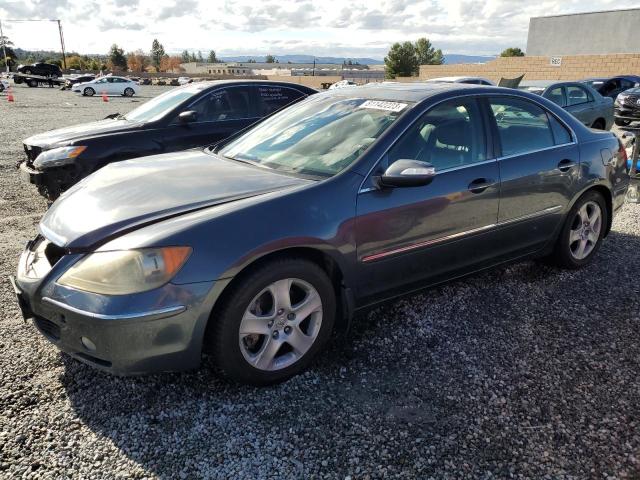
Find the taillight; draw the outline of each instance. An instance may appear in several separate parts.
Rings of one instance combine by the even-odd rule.
[[[618,153],[620,160],[626,164],[628,160],[628,156],[625,148],[624,145],[620,139],[618,139],[619,147]]]

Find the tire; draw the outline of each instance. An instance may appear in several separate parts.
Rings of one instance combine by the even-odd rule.
[[[29,87],[34,88],[38,87],[38,82],[39,81],[31,79],[33,80],[28,80],[28,82],[27,83]]]
[[[3,84],[1,82],[0,85],[0,92],[1,94],[4,90],[5,89]]]
[[[132,88],[128,87],[124,90],[124,96],[127,97],[132,97],[135,93],[135,92]]]
[[[608,224],[608,210],[603,196],[596,191],[590,190],[577,200],[567,216],[554,250],[553,257],[554,263],[561,267],[569,269],[578,269],[590,263],[600,247]]]
[[[618,126],[628,126],[631,122],[630,120],[616,119],[615,120],[615,124]]]
[[[32,70],[30,69],[25,69],[23,73],[26,75],[28,75],[32,74]]]
[[[83,96],[88,96],[90,97],[95,95],[95,91],[94,89],[90,87],[86,87],[83,91]]]
[[[591,127],[591,128],[599,130],[605,130],[606,125],[604,120],[600,119],[596,119],[598,120],[595,120]]]
[[[221,306],[212,316],[205,347],[211,349],[216,363],[223,375],[237,382],[260,386],[282,382],[305,370],[330,337],[336,314],[336,299],[333,285],[324,271],[313,262],[300,258],[273,260],[243,274],[225,297]],[[288,294],[290,306],[284,300]]]

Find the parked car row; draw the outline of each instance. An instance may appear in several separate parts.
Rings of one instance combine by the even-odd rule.
[[[51,342],[78,360],[108,372],[125,375],[196,368],[208,350],[222,373],[239,382],[262,385],[283,381],[304,370],[338,330],[347,329],[354,313],[396,296],[497,265],[526,258],[544,257],[565,268],[579,268],[591,263],[610,229],[613,216],[623,203],[629,182],[626,151],[614,133],[590,129],[555,102],[526,91],[457,83],[407,84],[373,84],[316,93],[300,85],[254,81],[191,84],[165,93],[129,113],[84,126],[59,130],[27,139],[21,170],[27,179],[58,192],[97,169],[58,198],[40,222],[38,236],[28,243],[20,259],[14,286],[21,310]],[[160,154],[121,162],[115,160],[154,153]],[[206,148],[181,150],[199,144]]]

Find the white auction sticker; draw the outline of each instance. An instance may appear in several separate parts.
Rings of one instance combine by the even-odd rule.
[[[399,112],[403,110],[408,104],[403,103],[375,100],[368,100],[361,104],[358,108],[365,108],[381,110],[389,111],[394,112]]]

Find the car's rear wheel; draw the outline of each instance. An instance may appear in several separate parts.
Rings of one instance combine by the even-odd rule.
[[[286,380],[304,370],[329,338],[335,321],[336,301],[333,286],[326,274],[317,264],[304,259],[279,259],[266,263],[242,276],[225,298],[222,307],[211,317],[212,326],[207,337],[217,365],[225,375],[238,382],[256,385],[268,385]]]
[[[606,125],[604,120],[602,119],[598,119],[592,124],[591,128],[600,130],[604,130]]]
[[[91,96],[95,95],[95,90],[93,89],[94,88],[88,87],[83,90],[83,95],[86,96]]]
[[[32,88],[38,87],[38,81],[34,79],[30,79],[29,81],[28,79],[27,85]]]
[[[600,247],[606,230],[608,213],[603,195],[595,191],[588,191],[573,206],[566,219],[554,251],[554,257],[557,264],[565,268],[576,269],[588,264],[593,258]]]
[[[618,126],[627,126],[632,122],[629,120],[619,119],[615,119],[615,124]]]
[[[26,75],[28,75],[32,74],[32,71],[29,69],[25,69],[23,73]]]
[[[4,91],[4,89],[5,89],[3,84],[1,82],[0,85],[0,93]]]
[[[128,97],[132,97],[133,96],[135,92],[132,88],[128,87],[124,90],[124,96]]]

